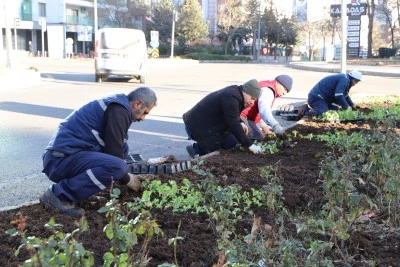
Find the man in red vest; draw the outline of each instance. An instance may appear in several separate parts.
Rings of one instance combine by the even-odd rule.
[[[260,81],[258,83],[261,89],[261,93],[259,99],[252,105],[243,110],[240,115],[242,120],[248,127],[248,137],[254,140],[260,140],[264,139],[264,134],[270,133],[270,126],[276,135],[281,136],[285,135],[285,130],[274,117],[272,113],[272,107],[276,98],[286,94],[292,89],[293,79],[288,75],[279,75],[273,80]]]

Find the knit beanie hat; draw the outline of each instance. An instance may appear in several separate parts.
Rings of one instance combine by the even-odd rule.
[[[253,80],[250,80],[244,84],[242,85],[243,89],[243,93],[244,92],[248,94],[253,97],[258,99],[260,94],[261,90],[256,79],[251,79]]]
[[[289,93],[292,88],[293,80],[290,76],[286,75],[280,75],[275,78],[276,82],[277,81],[284,86],[287,91],[288,91]]]

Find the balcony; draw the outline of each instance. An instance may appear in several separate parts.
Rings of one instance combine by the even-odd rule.
[[[83,25],[90,26],[94,26],[94,19],[90,18],[87,18],[75,16],[67,16],[66,19],[66,23],[69,24]]]
[[[20,20],[27,21],[32,21],[32,13],[31,13],[23,12],[25,13],[21,13],[19,14]]]

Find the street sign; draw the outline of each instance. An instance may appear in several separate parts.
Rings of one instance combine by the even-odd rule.
[[[159,46],[159,42],[157,41],[152,40],[151,42],[150,40],[150,46],[154,48],[158,48]]]
[[[14,23],[15,27],[19,27],[20,25],[20,18],[19,17],[15,17],[15,19]]]
[[[367,8],[367,4],[365,3],[353,3],[347,5],[347,16],[357,16],[366,15]],[[333,17],[340,17],[341,15],[341,5],[331,5],[330,10],[330,15]]]
[[[151,31],[151,41],[154,41],[158,42],[159,40],[159,32],[157,31]]]

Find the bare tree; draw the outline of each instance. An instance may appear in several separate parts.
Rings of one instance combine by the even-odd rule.
[[[316,46],[318,42],[322,39],[324,35],[322,29],[324,24],[324,20],[319,20],[321,21],[306,21],[302,22],[302,30],[306,35],[308,39],[309,47],[309,58],[310,62],[313,59],[315,46]]]
[[[127,27],[130,21],[130,16],[128,11],[128,7],[126,2],[115,0],[102,0],[98,1],[98,13],[99,23],[101,27],[107,26],[110,27]]]
[[[374,22],[375,10],[375,0],[367,0],[367,13],[369,22],[368,27],[368,42],[367,40],[368,45],[367,56],[368,58],[372,57],[373,37]]]
[[[238,29],[243,26],[246,20],[244,9],[241,0],[227,0],[219,6],[218,19],[218,26],[222,34],[225,35],[225,54],[227,54],[228,48],[229,44],[230,45],[234,46],[232,39]]]
[[[398,18],[393,17],[393,12],[396,8],[394,0],[378,0],[378,2],[376,6],[376,10],[378,17],[383,18],[390,33],[391,45],[392,48],[396,47],[395,39],[396,25],[397,22],[399,18],[397,17]]]

